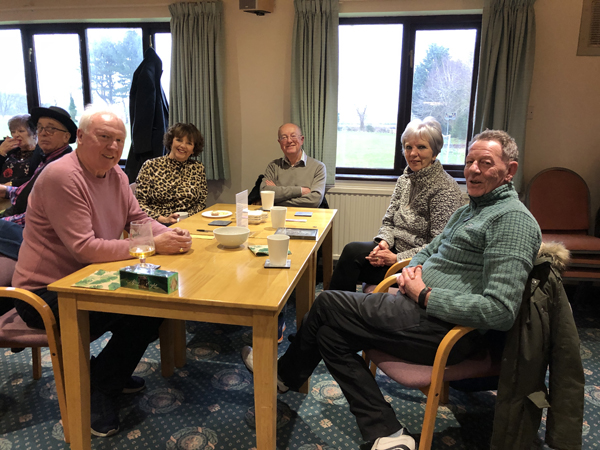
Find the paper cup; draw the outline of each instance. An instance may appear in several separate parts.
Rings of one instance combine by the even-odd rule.
[[[262,209],[265,210],[269,210],[273,207],[274,203],[274,191],[260,191],[261,197],[261,201]]]
[[[289,236],[285,235],[271,235],[267,236],[269,255],[271,265],[278,266],[285,266],[287,258],[288,253],[289,241]]]
[[[278,228],[285,227],[285,224],[287,209],[286,207],[275,206],[271,208],[271,223],[274,228]]]
[[[179,216],[177,221],[179,222],[180,221],[184,219],[187,219],[189,215],[188,212],[178,212],[174,213],[177,214]]]

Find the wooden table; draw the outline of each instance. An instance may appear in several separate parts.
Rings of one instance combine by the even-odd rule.
[[[297,208],[288,208],[287,217],[292,219],[295,211],[312,211],[313,215],[304,223],[288,222],[288,227],[307,228],[319,228],[318,241],[302,240],[290,240],[291,269],[267,269],[263,268],[265,257],[255,257],[246,246],[268,243],[266,237],[274,232],[270,222],[249,226],[255,236],[250,238],[246,244],[236,249],[225,249],[214,240],[194,238],[191,250],[183,255],[156,255],[148,258],[148,262],[162,265],[161,269],[177,271],[179,275],[179,290],[169,295],[123,288],[111,292],[72,287],[74,283],[100,269],[117,270],[134,261],[90,265],[50,285],[49,290],[58,291],[71,449],[91,449],[89,362],[89,311],[96,311],[160,317],[175,319],[167,322],[174,329],[185,330],[177,325],[181,319],[249,326],[253,327],[254,373],[257,449],[276,449],[276,398],[277,318],[292,291],[296,288],[298,325],[314,301],[317,251],[320,246],[323,250],[324,270],[324,284],[328,285],[332,272],[332,220],[338,210]],[[199,229],[213,229],[207,224],[212,220],[198,214],[177,224],[195,234],[210,234],[195,231]],[[175,333],[175,360],[178,366],[185,362],[185,334]],[[173,347],[164,342],[161,333],[161,354],[164,374],[172,372],[168,359]],[[229,210],[235,212],[234,205],[218,204],[208,209]]]

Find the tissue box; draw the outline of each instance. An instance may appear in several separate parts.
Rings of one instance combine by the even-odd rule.
[[[123,287],[159,293],[170,294],[178,289],[178,273],[176,272],[154,269],[148,269],[135,266],[130,266],[120,269],[119,273],[120,279],[120,286]]]

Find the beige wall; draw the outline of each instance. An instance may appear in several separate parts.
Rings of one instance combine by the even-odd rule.
[[[533,118],[527,122],[527,150],[524,169],[526,183],[537,172],[547,167],[562,166],[573,169],[585,178],[591,190],[593,212],[600,206],[600,94],[600,57],[576,57],[576,49],[583,0],[538,0],[536,4],[537,30],[536,55],[530,103],[533,107]],[[238,0],[224,0],[226,39],[225,124],[232,179],[224,183],[212,183],[209,204],[218,201],[233,201],[235,192],[251,187],[268,162],[279,155],[276,132],[278,126],[289,119],[291,41],[294,11],[292,0],[276,0],[275,12],[261,17],[238,11]],[[32,0],[26,1],[0,0],[0,17],[2,21],[46,21],[50,20],[147,19],[169,20],[168,1],[148,0],[104,0],[99,7],[97,0]],[[344,0],[340,2],[341,14],[360,15],[367,13],[376,15],[395,14],[418,11],[429,14],[447,11],[470,13],[481,11],[483,0]]]
[[[538,0],[536,4],[536,53],[530,103],[533,107],[533,119],[527,122],[525,173],[526,182],[544,168],[558,166],[572,169],[585,179],[591,192],[593,216],[600,205],[600,57],[576,56],[580,22],[583,0]]]

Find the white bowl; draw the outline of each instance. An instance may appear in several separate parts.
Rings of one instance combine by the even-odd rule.
[[[246,227],[236,227],[228,227],[218,228],[213,231],[214,235],[218,242],[220,244],[227,248],[233,248],[238,247],[244,243],[247,239],[251,231]]]

